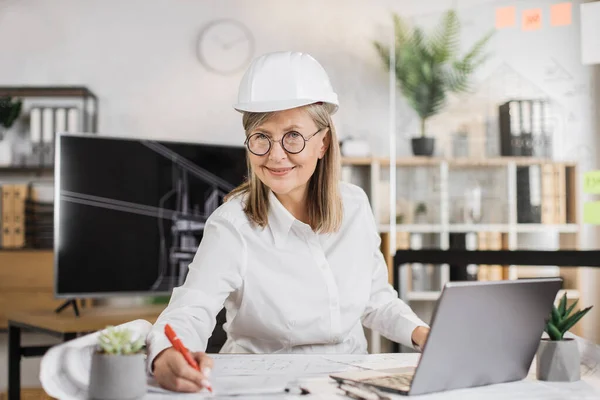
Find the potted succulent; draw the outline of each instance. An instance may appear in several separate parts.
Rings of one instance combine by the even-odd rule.
[[[410,28],[404,20],[394,12],[393,16],[395,39],[395,76],[401,91],[408,103],[418,115],[420,120],[420,136],[412,139],[413,155],[431,156],[434,151],[434,138],[427,135],[426,123],[429,118],[437,114],[444,108],[449,94],[464,92],[470,90],[470,79],[475,71],[486,59],[487,55],[483,54],[485,46],[493,35],[492,31],[476,41],[463,56],[459,56],[460,46],[460,23],[455,10],[448,10],[442,17],[437,27],[428,35],[419,27]],[[374,47],[388,70],[390,66],[390,54],[388,45],[375,41]]]
[[[573,338],[564,338],[564,334],[576,324],[592,307],[591,306],[571,314],[577,304],[577,300],[567,309],[567,297],[565,292],[559,303],[558,308],[554,305],[550,315],[546,323],[545,331],[548,335],[550,339],[542,339],[539,346],[536,357],[537,379],[547,381],[576,381],[580,379],[580,356],[577,343]]]
[[[99,336],[96,350],[93,354],[90,374],[89,399],[133,399],[142,398],[146,393],[145,350],[145,337],[134,338],[131,329],[117,328],[111,326],[104,330]]]

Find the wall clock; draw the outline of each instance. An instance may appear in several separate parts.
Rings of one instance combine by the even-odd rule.
[[[238,21],[231,19],[220,19],[212,21],[203,27],[198,37],[196,45],[197,56],[201,64],[208,70],[212,72],[224,75],[228,75],[233,74],[245,68],[251,60],[254,54],[254,39],[252,33],[245,25]]]

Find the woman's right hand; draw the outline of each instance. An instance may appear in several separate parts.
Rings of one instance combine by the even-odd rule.
[[[153,361],[153,373],[156,380],[162,387],[168,390],[179,392],[197,392],[204,388],[212,390],[208,380],[213,364],[212,358],[202,352],[190,353],[200,367],[200,372],[189,365],[181,353],[172,347],[158,354]]]

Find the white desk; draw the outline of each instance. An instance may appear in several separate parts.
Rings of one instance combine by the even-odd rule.
[[[377,369],[416,365],[418,358],[417,354],[377,354],[363,356],[349,355],[216,355],[214,373],[215,379],[219,376],[228,376],[253,375],[259,380],[265,376],[279,376],[300,379],[311,379],[315,382],[321,382],[321,387],[330,389],[320,393],[302,396],[285,394],[246,396],[236,396],[235,399],[270,399],[274,400],[285,399],[329,399],[342,400],[349,397],[339,396],[334,383],[328,384],[327,373],[346,371],[350,364]],[[600,393],[600,365],[596,365],[596,360],[582,358],[582,380],[574,383],[554,383],[536,381],[533,367],[529,377],[522,381],[470,389],[458,390],[421,396],[416,398],[429,400],[448,399],[457,400],[504,399],[600,399]],[[197,394],[171,394],[149,393],[144,399],[153,400],[162,400],[180,398],[203,398]],[[391,398],[405,399],[407,397],[390,395]],[[215,395],[215,399],[231,397]]]

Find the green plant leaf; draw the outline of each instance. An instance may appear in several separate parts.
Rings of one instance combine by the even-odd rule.
[[[551,310],[552,322],[556,327],[558,327],[561,321],[561,318],[556,306],[553,305]]]
[[[394,71],[398,87],[408,103],[418,115],[422,122],[442,111],[446,105],[449,94],[464,92],[470,90],[470,78],[475,71],[476,67],[488,57],[483,51],[493,32],[486,35],[474,43],[464,57],[459,57],[460,22],[455,10],[450,10],[443,15],[440,21],[429,36],[419,27],[410,27],[406,21],[396,14],[392,14],[395,42],[394,46],[395,58]],[[389,72],[391,58],[389,45],[377,41],[373,42],[376,52],[386,68]],[[423,128],[421,134],[426,135]]]
[[[139,353],[143,347],[145,341],[140,338],[134,341],[132,331],[125,329],[117,329],[113,327],[109,327],[99,335],[98,344],[100,350],[107,354],[126,355]]]
[[[559,303],[558,310],[559,313],[562,319],[563,317],[564,319],[566,310],[567,297],[566,293],[564,293]]]
[[[565,315],[562,317],[564,318],[568,317],[573,310],[576,306],[579,300],[580,299],[576,299],[572,305],[565,311]]]
[[[0,125],[4,126],[7,129],[11,127],[19,116],[21,112],[22,108],[22,100],[18,99],[13,101],[12,97],[0,97]]]
[[[546,329],[545,329],[552,341],[553,340],[561,340],[563,336],[559,329],[550,321],[546,324]]]
[[[567,319],[562,321],[557,327],[563,334],[566,332],[578,322],[593,306],[590,306],[586,308],[577,312]]]
[[[392,15],[394,28],[394,34],[397,47],[401,47],[408,43],[411,39],[412,33],[410,28],[404,19],[394,12]]]
[[[485,35],[473,44],[469,51],[466,53],[461,62],[474,68],[480,65],[487,57],[482,54],[485,47],[491,39],[495,32],[492,30]]]
[[[552,322],[548,322],[547,327],[547,332],[551,340],[556,340],[554,341],[562,340],[563,336],[563,335],[559,330]]]
[[[443,63],[449,60],[453,55],[457,53],[459,49],[460,29],[460,22],[456,13],[454,10],[450,10],[444,13],[440,22],[430,36],[428,43],[432,55],[436,63]]]

